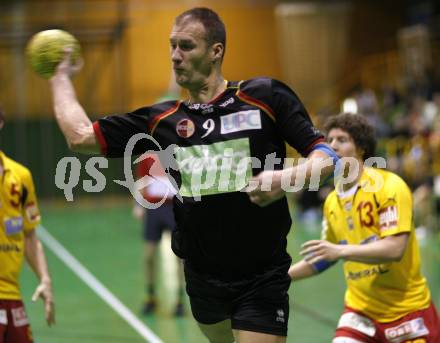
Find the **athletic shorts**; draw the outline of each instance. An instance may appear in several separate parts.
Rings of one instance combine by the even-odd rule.
[[[230,318],[232,329],[264,333],[279,336],[287,336],[287,332],[289,313],[289,300],[288,291],[291,281],[287,273],[290,263],[278,267],[267,272],[242,281],[227,282],[214,279],[208,276],[200,274],[193,270],[185,263],[185,273],[187,293],[189,297],[193,316],[201,324],[214,324]]]
[[[146,241],[156,242],[160,241],[162,236],[162,232],[167,229],[170,230],[174,230],[176,225],[174,220],[173,205],[172,203],[165,203],[156,209],[147,209],[145,213],[144,224],[144,229],[143,236]]]
[[[22,300],[0,300],[0,343],[33,343],[32,333]]]
[[[395,321],[386,323],[380,323],[353,309],[346,307],[339,321],[335,336],[333,343],[440,343],[440,321],[435,307],[432,302],[428,308],[410,313]]]

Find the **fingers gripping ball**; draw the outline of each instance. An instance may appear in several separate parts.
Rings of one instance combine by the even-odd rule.
[[[76,63],[80,56],[80,46],[78,40],[71,34],[65,31],[57,29],[52,29],[39,32],[32,37],[28,43],[26,50],[27,56],[34,71],[44,78],[48,79],[53,75],[58,64],[63,60],[65,53],[65,48],[72,48],[72,53],[71,54],[72,64]]]

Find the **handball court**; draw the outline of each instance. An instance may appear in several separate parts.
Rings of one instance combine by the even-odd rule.
[[[126,343],[136,342],[169,343],[198,343],[206,342],[190,313],[188,299],[186,299],[186,316],[175,319],[172,314],[176,295],[176,262],[170,248],[170,236],[165,234],[160,248],[160,286],[158,290],[159,306],[156,315],[142,316],[140,310],[144,294],[143,247],[141,224],[131,216],[131,201],[104,202],[102,206],[99,200],[76,201],[72,204],[41,204],[44,228],[39,230],[40,238],[44,243],[53,280],[56,306],[56,326],[48,328],[45,322],[42,303],[34,304],[30,300],[37,281],[26,265],[21,276],[22,292],[37,343]],[[345,285],[342,274],[342,264],[340,263],[317,277],[292,284],[289,294],[291,304],[288,343],[324,343],[330,341],[342,308]],[[429,282],[435,303],[440,308],[440,235],[428,232],[419,242],[421,246],[423,270]],[[298,260],[299,245],[305,240],[319,238],[320,231],[319,222],[313,225],[301,223],[294,217],[295,226],[288,236],[289,251],[294,260]]]

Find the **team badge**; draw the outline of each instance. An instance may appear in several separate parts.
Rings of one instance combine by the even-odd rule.
[[[176,127],[176,131],[179,136],[184,138],[188,138],[192,136],[194,134],[195,128],[193,121],[189,119],[183,119],[178,122]]]

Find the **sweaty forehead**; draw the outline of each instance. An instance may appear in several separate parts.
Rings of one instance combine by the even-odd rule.
[[[178,23],[175,23],[172,29],[170,36],[170,40],[176,39],[180,40],[181,38],[186,40],[190,39],[197,40],[205,38],[205,30],[202,24],[198,21],[191,20],[187,19],[184,19]]]

